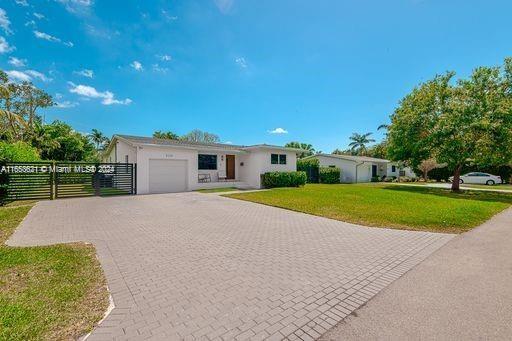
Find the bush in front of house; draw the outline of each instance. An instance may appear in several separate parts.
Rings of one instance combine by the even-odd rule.
[[[264,188],[287,187],[297,187],[305,185],[307,178],[307,174],[303,171],[292,171],[290,172],[269,172],[262,174],[262,183]]]
[[[306,173],[307,177],[307,182],[310,183],[318,183],[319,181],[319,160],[315,158],[310,158],[308,159],[298,159],[297,162],[297,171],[303,171]]]
[[[320,183],[329,184],[341,183],[340,182],[340,178],[341,172],[340,168],[334,167],[320,167],[319,172],[319,177]]]

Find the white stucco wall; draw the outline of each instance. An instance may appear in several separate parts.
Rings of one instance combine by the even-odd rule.
[[[317,156],[320,166],[323,167],[336,166],[334,167],[340,168],[341,173],[340,176],[340,182],[345,183],[350,183],[355,182],[356,170],[355,168],[356,164],[355,162],[332,157],[321,156]]]
[[[268,172],[283,171],[296,171],[296,153],[294,152],[268,148],[260,148],[256,149],[251,149],[249,154],[243,159],[244,165],[243,176],[242,180],[252,187],[257,188],[261,188],[261,174]],[[287,160],[286,164],[271,164],[271,154],[285,154]]]
[[[128,155],[128,163],[137,163],[137,155],[136,148],[121,140],[117,140],[115,146],[111,150],[109,154],[104,157],[104,162],[119,163],[125,163],[125,156]]]

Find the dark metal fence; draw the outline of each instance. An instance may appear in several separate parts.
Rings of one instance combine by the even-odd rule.
[[[66,162],[51,163],[47,162],[29,162],[25,163],[7,163],[0,166],[0,202],[5,201],[36,199],[34,200],[91,196],[102,196],[136,194],[136,164],[102,163],[88,163]]]
[[[53,196],[53,178],[51,170],[53,164],[41,162],[26,162],[22,163],[7,163],[0,165],[2,176],[3,196],[6,201],[23,200],[34,200],[51,199]]]

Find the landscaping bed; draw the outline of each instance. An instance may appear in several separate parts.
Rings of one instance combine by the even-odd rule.
[[[105,278],[92,246],[78,243],[74,244],[23,248],[5,246],[5,242],[32,207],[32,203],[25,205],[0,208],[0,340],[52,340],[75,339],[89,332],[102,317],[109,304]]]
[[[383,184],[343,184],[333,185],[309,184],[301,188],[280,188],[259,192],[227,194],[227,197],[255,202],[325,217],[369,226],[451,233],[461,233],[479,225],[497,213],[509,207],[512,203],[512,194],[482,191],[463,191],[459,193],[454,193],[444,189],[417,186],[407,186]]]

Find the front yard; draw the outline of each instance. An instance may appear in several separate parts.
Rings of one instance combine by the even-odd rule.
[[[301,188],[278,188],[267,191],[231,194],[226,197],[250,201],[344,221],[370,226],[452,233],[461,233],[479,225],[512,204],[512,194],[480,191],[467,191],[457,194],[452,193],[448,190],[436,188],[378,184],[341,184],[333,185],[309,184]]]
[[[54,340],[75,339],[91,330],[94,324],[101,319],[108,305],[108,296],[105,279],[93,247],[89,245],[79,244],[21,248],[4,246],[4,243],[27,214],[32,205],[25,205],[16,207],[0,207],[0,340]]]

